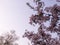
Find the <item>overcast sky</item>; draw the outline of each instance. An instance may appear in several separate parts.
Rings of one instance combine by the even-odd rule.
[[[31,29],[32,30],[36,27],[34,27],[30,25],[29,24],[29,18],[31,15],[33,11],[31,10],[30,9],[26,4],[26,2],[30,1],[28,0],[0,0],[0,34],[3,33],[7,32],[11,30],[14,30],[19,34],[20,38],[20,43],[19,41],[20,45],[27,45],[27,38],[25,41],[22,37],[23,32],[24,34],[25,29]],[[33,27],[34,28],[32,28],[32,27]]]
[[[28,39],[24,39],[21,37],[25,30],[25,29],[32,30],[37,30],[37,27],[36,29],[37,25],[36,27],[34,27],[29,24],[29,18],[33,12],[34,11],[30,9],[26,4],[26,2],[28,2],[33,3],[29,0],[0,0],[0,34],[4,32],[7,32],[11,30],[15,30],[20,36],[20,45],[29,45],[27,44],[28,40],[27,42]],[[47,5],[45,6],[48,6],[54,4],[56,2],[53,0],[49,0],[51,1],[45,0],[43,1],[45,1]],[[52,2],[54,1],[54,3]],[[49,2],[50,2],[50,3],[49,4]]]

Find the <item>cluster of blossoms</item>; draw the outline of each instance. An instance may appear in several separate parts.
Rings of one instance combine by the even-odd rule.
[[[4,35],[0,36],[0,45],[17,45],[19,44],[15,42],[18,40],[18,37],[15,33],[15,31],[10,31],[12,32],[8,32]]]
[[[54,5],[49,7],[45,7],[45,9],[43,9],[44,5],[43,7],[44,3],[45,2],[41,2],[41,0],[34,0],[35,4],[36,2],[37,7],[36,8],[32,7],[28,2],[27,5],[34,10],[37,11],[37,14],[33,14],[30,18],[30,22],[28,22],[32,25],[35,24],[39,24],[39,29],[38,27],[37,33],[26,31],[24,35],[24,37],[26,37],[31,41],[32,45],[60,45],[60,6],[56,5],[58,4],[54,4]],[[55,33],[53,32],[57,33],[58,37],[59,38],[53,38],[52,39],[51,34],[45,32]],[[48,26],[48,27],[43,24],[46,22],[49,21],[50,22],[50,26]],[[48,13],[43,12],[46,11]]]

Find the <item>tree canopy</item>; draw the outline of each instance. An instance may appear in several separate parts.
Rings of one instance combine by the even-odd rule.
[[[9,31],[11,32],[7,32],[6,34],[0,36],[0,45],[18,45],[18,43],[16,43],[16,40],[18,40],[18,37],[15,33],[15,31]]]
[[[31,31],[26,31],[24,35],[23,36],[23,37],[27,37],[31,42],[32,45],[60,45],[60,5],[56,4],[52,5],[54,6],[46,7],[44,8],[45,5],[44,2],[43,2],[40,0],[33,0],[33,4],[34,2],[37,6],[38,7],[31,6],[30,3],[27,3],[28,6],[32,9],[37,12],[36,14],[32,14],[30,18],[30,22],[28,22],[32,25],[37,24],[40,26],[36,28],[38,28],[37,33],[32,32],[34,31],[29,32]],[[51,34],[50,33],[56,33],[57,33],[58,37],[54,38],[51,37]],[[48,27],[44,25],[46,24],[43,24],[47,22],[48,20],[50,23],[50,25]],[[58,2],[59,2],[59,0],[55,0]],[[50,32],[49,34],[48,32],[49,32]],[[48,13],[45,13],[46,12]]]

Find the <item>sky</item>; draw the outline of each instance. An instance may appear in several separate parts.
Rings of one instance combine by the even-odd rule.
[[[30,25],[29,22],[29,17],[30,17],[33,12],[34,14],[34,11],[29,8],[26,4],[26,2],[30,2],[32,5],[32,0],[31,1],[29,0],[0,0],[0,34],[1,34],[5,32],[7,32],[11,30],[15,30],[16,32],[20,37],[19,45],[28,45],[28,41],[30,44],[30,40],[29,42],[28,39],[25,38],[24,40],[22,37],[23,33],[24,35],[25,29],[27,29],[31,31],[33,30],[36,31],[38,26],[36,25],[35,27]],[[52,5],[53,3],[54,5],[56,1],[54,0],[49,0],[50,1],[46,0],[41,0],[43,1],[47,2],[46,3],[45,2],[46,6]],[[52,2],[54,1],[54,3]],[[49,2],[50,2],[50,3],[49,4]]]
[[[23,33],[24,35],[25,29],[31,29],[32,30],[36,27],[31,26],[29,23],[29,18],[31,15],[33,11],[31,10],[30,9],[26,4],[26,2],[30,1],[29,0],[25,1],[27,0],[0,0],[0,34],[7,32],[11,30],[15,30],[18,35],[19,35],[20,39],[19,44],[21,45],[25,45],[26,44],[27,45],[27,41],[28,43],[27,39],[23,39],[22,37]],[[32,29],[32,27],[33,27],[33,28]]]

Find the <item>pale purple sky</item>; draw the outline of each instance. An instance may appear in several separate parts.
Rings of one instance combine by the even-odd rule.
[[[11,30],[16,30],[17,34],[21,35],[20,36],[20,43],[19,41],[20,45],[29,45],[27,44],[28,40],[29,39],[24,39],[21,37],[25,30],[26,29],[31,30],[35,30],[33,31],[37,30],[37,26],[35,27],[31,26],[29,23],[29,18],[33,12],[34,11],[30,9],[26,4],[26,2],[28,2],[33,3],[29,0],[0,0],[0,33],[7,32]],[[55,3],[55,0],[42,0],[46,2],[46,6],[49,6]],[[54,1],[54,2],[53,3],[53,1]]]

